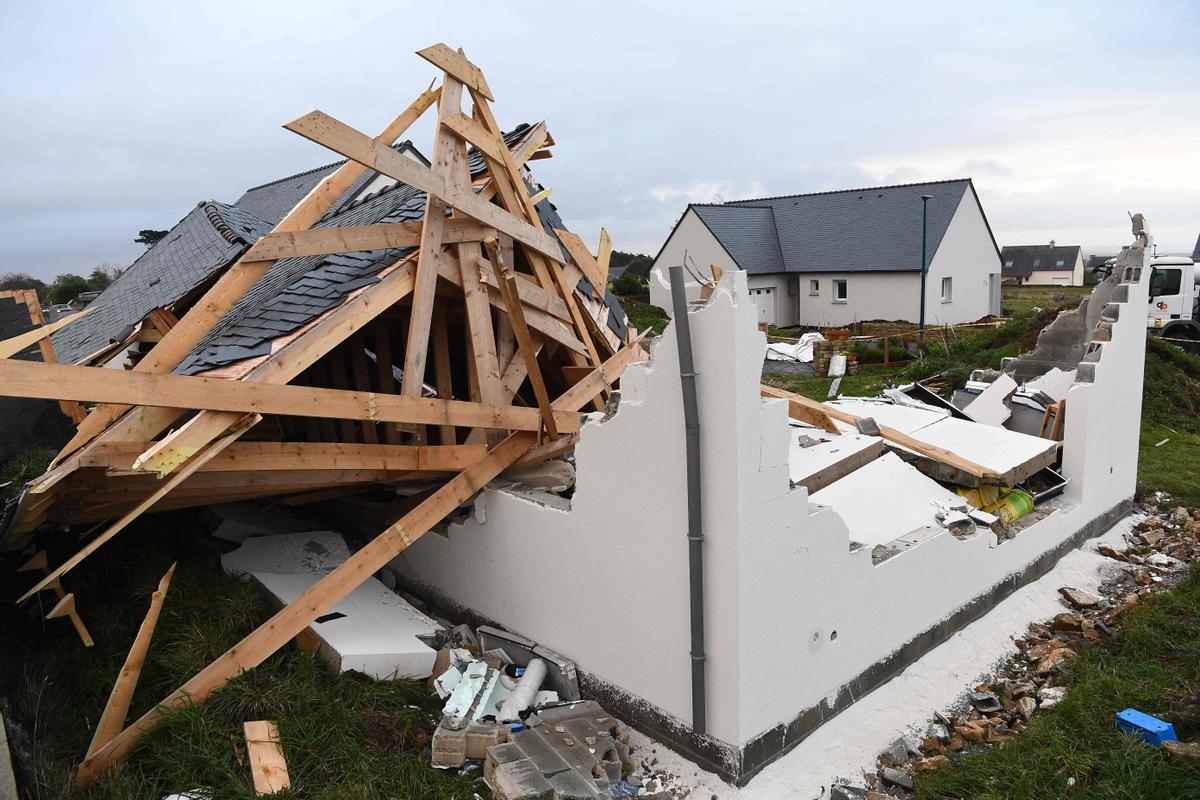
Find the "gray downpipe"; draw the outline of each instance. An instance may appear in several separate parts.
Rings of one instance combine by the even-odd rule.
[[[706,733],[704,617],[703,562],[703,530],[702,526],[699,423],[695,373],[684,274],[681,266],[671,266],[669,272],[672,296],[673,314],[678,346],[686,438],[686,454],[690,595],[692,689],[692,715],[693,729],[698,733]]]

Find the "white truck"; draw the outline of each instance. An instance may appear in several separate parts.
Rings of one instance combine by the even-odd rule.
[[[1153,258],[1151,262],[1152,270],[1149,287],[1149,304],[1146,327],[1154,334],[1169,338],[1200,341],[1200,299],[1197,295],[1197,287],[1200,283],[1200,266],[1187,257],[1164,256]]]

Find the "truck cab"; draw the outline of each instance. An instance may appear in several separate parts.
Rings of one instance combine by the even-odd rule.
[[[1149,302],[1147,326],[1153,333],[1170,338],[1200,340],[1200,325],[1197,292],[1197,284],[1200,279],[1200,271],[1190,257],[1155,257],[1151,262],[1152,270],[1149,286]]]

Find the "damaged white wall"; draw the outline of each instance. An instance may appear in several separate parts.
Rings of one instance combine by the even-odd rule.
[[[835,509],[810,504],[805,488],[790,486],[788,456],[795,431],[788,426],[785,401],[759,399],[759,372],[765,346],[742,271],[729,272],[711,304],[690,314],[697,363],[704,481],[705,591],[709,734],[736,747],[799,715],[917,636],[1059,544],[1134,494],[1144,339],[1141,320],[1149,269],[1130,287],[1090,385],[1077,383],[1068,394],[1064,472],[1071,482],[1056,511],[999,546],[990,530],[963,541],[945,531],[875,566],[869,547],[850,552],[847,530]],[[469,607],[576,660],[580,667],[683,720],[691,717],[683,415],[674,328],[654,343],[652,365],[635,365],[625,373],[619,412],[607,422],[588,422],[576,452],[579,480],[568,510],[555,509],[504,491],[487,491],[479,500],[479,520],[451,526],[447,536],[426,536],[395,562],[398,568]]]

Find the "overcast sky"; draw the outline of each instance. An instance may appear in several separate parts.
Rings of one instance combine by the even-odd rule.
[[[1192,251],[1200,226],[1200,2],[1121,2],[809,2],[739,3],[503,2],[281,2],[97,3],[0,0],[0,175],[0,271],[23,270],[45,278],[111,261],[125,266],[143,250],[131,241],[141,228],[170,228],[199,200],[234,201],[248,187],[336,159],[329,152],[280,128],[281,124],[317,107],[373,135],[432,81],[436,71],[412,52],[439,41],[462,48],[487,74],[501,125],[545,119],[557,142],[554,159],[534,164],[568,225],[593,245],[603,224],[619,249],[655,253],[687,203],[971,176],[1000,244],[1078,243],[1089,253],[1113,250],[1130,239],[1127,211],[1145,212],[1161,251]],[[409,134],[428,155],[431,133],[427,118]]]

